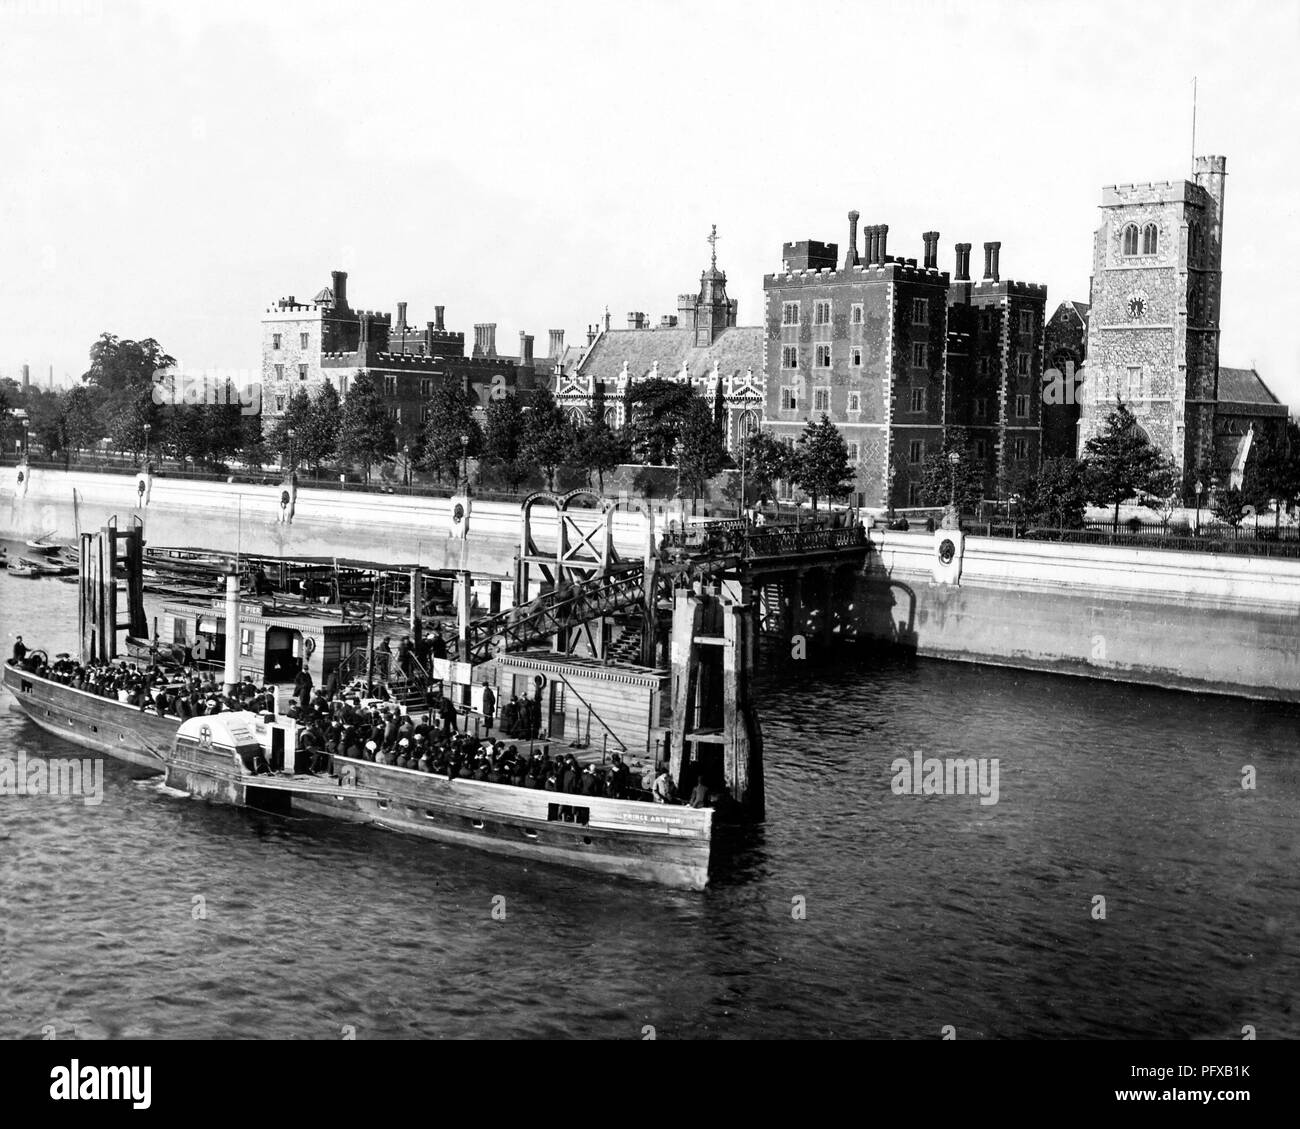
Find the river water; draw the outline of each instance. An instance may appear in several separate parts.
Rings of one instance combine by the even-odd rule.
[[[724,874],[701,895],[509,860],[359,827],[210,806],[166,790],[139,770],[107,759],[103,803],[42,795],[0,796],[0,1036],[175,1038],[592,1037],[625,1038],[846,1037],[936,1039],[950,1025],[958,1038],[1235,1038],[1249,1025],[1260,1038],[1299,1037],[1300,933],[1300,709],[935,661],[901,663],[863,652],[824,668],[800,664],[764,673],[759,695],[766,750],[768,822],[736,844]],[[0,575],[0,637],[7,655],[16,631],[33,647],[75,649],[75,587]],[[913,755],[998,759],[998,802],[983,805],[978,796],[894,794],[891,762]],[[22,720],[6,697],[0,716],[0,756],[87,756]],[[1254,766],[1255,788],[1242,788],[1244,766]]]

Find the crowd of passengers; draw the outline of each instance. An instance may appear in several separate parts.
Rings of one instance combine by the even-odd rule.
[[[572,753],[552,757],[546,749],[522,749],[502,739],[483,739],[457,730],[459,714],[451,700],[436,694],[426,721],[402,712],[381,683],[372,688],[356,682],[340,689],[333,678],[324,690],[314,688],[310,674],[300,672],[284,715],[298,722],[299,767],[316,774],[333,774],[335,755],[439,775],[578,795],[681,803],[666,764],[635,777],[617,752],[607,766],[581,765]],[[273,715],[278,700],[274,689],[246,678],[227,695],[211,673],[168,674],[162,669],[125,661],[80,663],[63,654],[49,664],[41,652],[29,652],[18,636],[11,661],[14,665],[71,687],[118,700],[146,712],[181,719],[237,710]],[[513,697],[502,711],[502,736],[515,740],[539,739],[540,709],[537,699]],[[723,797],[698,782],[686,802],[695,807],[715,806]]]

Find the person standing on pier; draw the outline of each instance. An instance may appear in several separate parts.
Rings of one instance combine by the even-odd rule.
[[[485,676],[482,700],[482,709],[486,732],[490,732],[493,727],[496,697],[488,680]]]

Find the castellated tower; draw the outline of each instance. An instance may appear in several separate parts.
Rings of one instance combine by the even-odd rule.
[[[1222,230],[1226,159],[1220,155],[1195,158],[1195,180],[1107,186],[1102,192],[1102,222],[1095,235],[1086,377],[1078,392],[1080,408],[1078,450],[1083,456],[1086,440],[1097,433],[1118,397],[1128,404],[1151,440],[1174,459],[1187,484],[1208,473],[1213,455],[1215,405],[1217,397]]]

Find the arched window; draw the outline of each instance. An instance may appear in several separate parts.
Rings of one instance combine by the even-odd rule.
[[[617,413],[615,408],[611,407],[607,407],[604,411],[604,419],[607,426],[612,429],[616,428],[617,424]]]
[[[586,423],[586,413],[582,408],[576,407],[571,407],[567,411],[571,424],[576,428],[582,429]]]
[[[1153,223],[1148,223],[1143,230],[1143,255],[1153,255],[1157,253],[1158,235],[1158,231],[1157,226]]]
[[[1124,228],[1123,235],[1123,255],[1136,255],[1138,252],[1138,230],[1135,224],[1129,224]]]
[[[743,437],[760,429],[760,420],[757,412],[746,409],[739,414],[737,432],[739,436]]]

